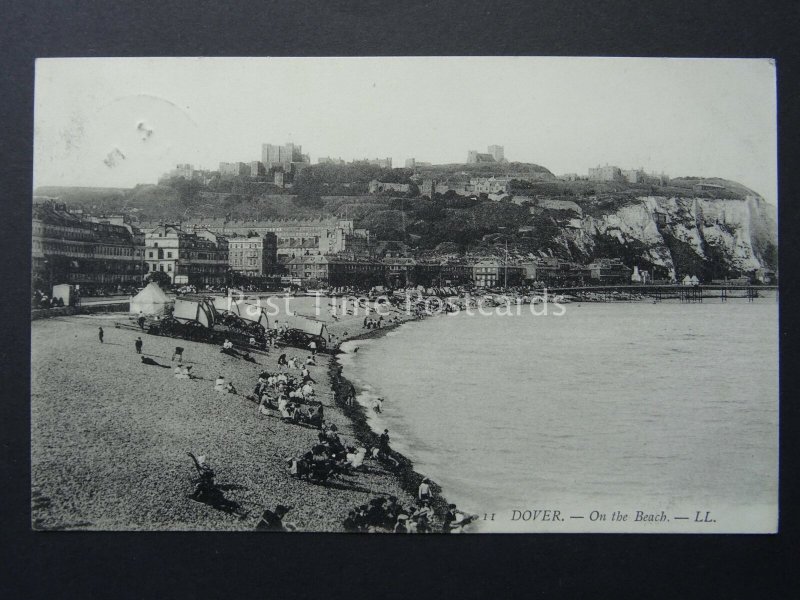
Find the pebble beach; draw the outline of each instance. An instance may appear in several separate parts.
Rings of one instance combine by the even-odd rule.
[[[261,370],[276,372],[279,355],[306,357],[309,352],[289,347],[254,353],[255,364],[220,353],[219,346],[151,335],[131,329],[115,327],[115,323],[133,323],[125,313],[48,318],[32,322],[31,427],[32,525],[35,530],[253,530],[263,510],[281,504],[292,508],[284,519],[301,531],[343,531],[342,522],[349,510],[377,496],[395,495],[403,505],[413,504],[413,483],[419,479],[406,462],[402,473],[386,471],[378,461],[366,461],[364,470],[348,475],[338,474],[324,485],[291,478],[285,459],[306,452],[316,441],[318,430],[282,422],[276,411],[260,414],[255,403],[247,399]],[[337,368],[333,355],[320,354],[311,369],[317,399],[323,403],[326,420],[335,424],[347,444],[371,435],[355,408],[342,409],[335,404],[331,384]],[[244,516],[220,510],[190,499],[195,471],[187,452],[203,455],[216,472],[216,480],[226,499],[238,504]],[[329,331],[341,340],[363,335],[363,314],[329,321]],[[171,359],[175,346],[185,347],[183,363],[192,366],[193,379],[175,379]],[[221,374],[237,388],[237,395],[214,391],[214,379]],[[139,336],[143,341],[142,354],[163,366],[142,364],[133,344]],[[98,340],[98,328],[104,329],[104,343]]]

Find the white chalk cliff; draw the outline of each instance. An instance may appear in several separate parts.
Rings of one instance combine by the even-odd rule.
[[[701,261],[720,261],[732,270],[747,272],[762,268],[776,268],[777,246],[777,223],[776,208],[755,194],[742,199],[715,199],[691,197],[668,197],[650,196],[621,201],[609,209],[585,210],[581,218],[573,218],[560,221],[561,234],[553,241],[574,254],[576,250],[587,257],[595,253],[599,237],[613,238],[623,246],[636,246],[643,260],[669,269],[676,268],[680,273],[680,263],[688,258]]]

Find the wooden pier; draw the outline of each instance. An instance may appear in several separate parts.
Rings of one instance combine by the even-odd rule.
[[[705,300],[711,300],[718,299],[723,303],[733,300],[746,300],[751,303],[757,298],[764,296],[764,292],[774,293],[777,302],[779,297],[778,286],[730,285],[697,285],[693,286],[677,285],[661,285],[636,284],[632,285],[619,285],[546,288],[549,295],[568,295],[585,296],[589,294],[597,298],[597,301],[631,301],[643,297],[651,298],[655,302],[660,302],[667,299],[676,299],[681,303],[701,303]]]

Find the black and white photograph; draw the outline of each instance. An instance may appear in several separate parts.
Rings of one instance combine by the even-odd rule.
[[[35,531],[201,531],[442,534],[733,534],[778,532],[779,355],[777,102],[775,61],[767,58],[363,57],[315,58],[39,58],[35,66],[31,263],[30,518]]]

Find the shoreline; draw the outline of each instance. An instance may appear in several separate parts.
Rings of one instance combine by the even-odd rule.
[[[344,369],[338,358],[341,352],[336,352],[329,363],[328,372],[329,381],[336,400],[336,406],[353,425],[355,437],[367,447],[378,445],[379,434],[370,427],[367,416],[368,409],[355,400],[352,405],[346,405],[339,401],[340,395],[337,391],[338,387],[352,386],[356,391],[360,390],[353,382],[344,375]],[[400,487],[412,497],[416,498],[419,486],[424,476],[415,470],[413,461],[398,451],[392,449],[392,455],[399,463],[399,467],[392,472],[399,482]],[[442,514],[446,512],[448,505],[448,500],[442,493],[442,487],[435,481],[428,476],[429,484],[434,497],[431,505],[435,512],[434,520],[438,525]],[[388,333],[411,321],[410,319],[385,327],[366,331],[343,340],[342,343],[368,339],[380,339]]]

